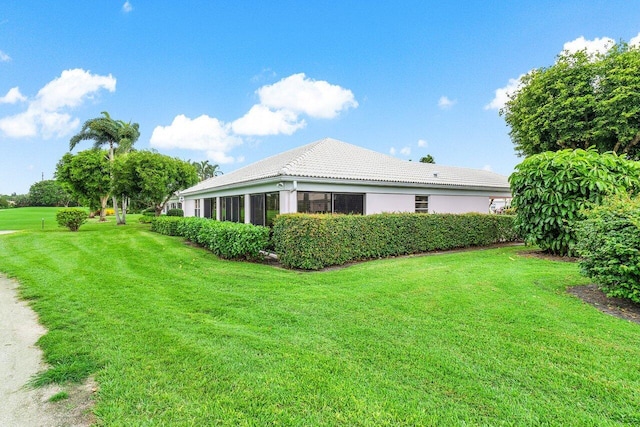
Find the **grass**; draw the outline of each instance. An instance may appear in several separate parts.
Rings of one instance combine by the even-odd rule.
[[[39,342],[52,369],[38,378],[42,382],[80,381],[92,372],[100,386],[94,411],[103,425],[593,425],[638,425],[640,418],[640,326],[603,314],[564,292],[567,286],[586,283],[573,264],[518,256],[518,247],[382,260],[327,272],[301,273],[260,265],[219,260],[206,251],[185,245],[181,239],[157,235],[131,217],[127,226],[90,222],[75,233],[56,228],[42,230],[23,218],[54,217],[55,210],[16,209],[0,212],[0,229],[24,227],[24,232],[0,236],[0,271],[20,280],[22,297],[28,299],[49,331]]]

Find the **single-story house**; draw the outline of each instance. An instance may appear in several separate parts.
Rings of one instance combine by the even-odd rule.
[[[471,212],[489,213],[491,204],[497,199],[510,199],[511,194],[507,177],[488,171],[407,161],[333,139],[327,138],[270,157],[227,174],[211,178],[180,192],[178,196],[186,216],[194,216],[261,225],[270,225],[277,214],[301,212],[308,213],[333,213],[370,214],[389,212],[461,213]]]

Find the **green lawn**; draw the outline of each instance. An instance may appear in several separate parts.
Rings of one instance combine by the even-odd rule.
[[[39,341],[53,367],[40,381],[79,379],[94,373],[100,387],[94,412],[104,425],[497,425],[638,425],[640,421],[640,325],[605,315],[564,292],[567,286],[586,283],[575,264],[522,257],[516,247],[374,261],[328,272],[302,273],[254,264],[223,261],[178,239],[148,232],[148,227],[128,218],[130,225],[88,223],[76,234],[54,226],[40,230],[40,218],[53,225],[54,209],[13,209],[0,212],[0,229],[25,228],[24,232],[0,236],[0,270],[22,282],[21,290],[50,332]]]

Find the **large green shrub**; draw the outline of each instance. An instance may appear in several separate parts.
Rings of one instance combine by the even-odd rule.
[[[586,212],[586,219],[580,222],[577,228],[577,250],[581,257],[580,264],[582,273],[596,281],[603,291],[609,296],[626,298],[640,304],[640,198],[631,199],[627,196],[620,196],[605,200],[601,205]]]
[[[516,170],[509,178],[513,195],[512,206],[517,209],[516,224],[517,230],[527,243],[536,244],[543,250],[559,255],[574,255],[576,239],[574,227],[577,221],[583,218],[581,210],[597,205],[606,196],[615,194],[636,193],[640,190],[640,163],[626,160],[624,158],[611,153],[600,154],[594,150],[577,149],[543,153],[531,156],[516,166]]]
[[[517,240],[513,225],[513,217],[505,215],[466,214],[462,215],[444,214],[423,214],[402,213],[398,214],[381,214],[365,216],[355,215],[323,215],[293,214],[281,215],[276,218],[273,230],[273,237],[276,251],[282,264],[288,267],[304,269],[319,269],[326,266],[343,264],[352,261],[439,250],[487,245],[499,242],[513,241]]]
[[[85,210],[76,208],[66,208],[57,211],[56,216],[56,220],[59,225],[63,227],[67,227],[71,231],[77,232],[81,225],[85,223],[88,217],[88,214]]]
[[[255,225],[216,221],[204,218],[192,217],[157,217],[152,220],[152,230],[164,234],[181,236],[210,250],[219,257],[230,259],[254,259],[260,257],[260,252],[265,250],[269,245],[269,228]]]
[[[184,211],[181,209],[177,208],[173,208],[168,210],[166,215],[168,216],[179,217],[183,217],[184,215]]]

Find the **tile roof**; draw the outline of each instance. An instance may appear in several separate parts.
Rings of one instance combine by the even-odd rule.
[[[229,173],[203,181],[180,193],[188,194],[276,177],[309,178],[406,184],[420,184],[438,186],[489,188],[510,191],[507,177],[489,171],[416,162],[410,162],[330,138],[326,138],[276,155],[275,155]]]

